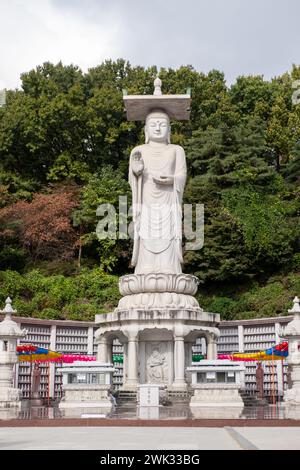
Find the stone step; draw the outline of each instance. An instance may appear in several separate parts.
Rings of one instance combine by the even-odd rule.
[[[193,393],[193,392],[189,390],[181,391],[169,390],[167,393],[167,400],[171,402],[172,403],[182,403],[186,404],[189,403],[190,400]]]
[[[132,403],[136,403],[137,401],[137,392],[135,391],[123,390],[119,390],[116,397],[116,400],[118,404],[125,404],[129,402]]]
[[[240,391],[240,395],[243,401],[245,406],[250,407],[260,406],[260,405],[264,404],[264,400],[259,399],[256,394],[249,394],[245,391]]]

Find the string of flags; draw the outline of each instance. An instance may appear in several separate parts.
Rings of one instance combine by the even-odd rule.
[[[21,345],[17,346],[17,350],[18,360],[21,362],[47,362],[68,363],[72,363],[76,361],[96,361],[96,357],[86,356],[88,355],[70,354],[65,354],[49,350],[49,349],[39,347],[31,345]]]
[[[263,351],[251,353],[235,353],[228,355],[218,355],[218,359],[222,359],[227,360],[243,362],[262,361],[282,360],[288,356],[288,342],[283,342],[278,345],[272,347]]]
[[[68,363],[72,363],[76,361],[96,361],[96,357],[77,354],[65,354],[53,351],[49,349],[39,347],[31,345],[21,345],[16,347],[19,362],[47,362]],[[218,359],[223,360],[227,360],[243,362],[263,361],[282,360],[288,356],[288,342],[283,342],[266,350],[252,353],[236,353],[224,355],[218,355]],[[202,355],[198,354],[193,354],[193,362],[198,362],[206,358]],[[113,362],[123,362],[123,355],[119,354],[117,355],[113,355]]]

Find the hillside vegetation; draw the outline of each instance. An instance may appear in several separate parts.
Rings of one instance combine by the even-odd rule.
[[[118,210],[119,196],[131,196],[127,178],[129,154],[132,148],[145,140],[142,123],[126,122],[122,97],[124,88],[130,94],[152,94],[157,68],[132,67],[126,60],[105,61],[84,74],[77,66],[47,63],[21,75],[22,89],[8,90],[6,106],[0,108],[0,300],[2,304],[8,294],[12,297],[20,315],[46,318],[93,319],[95,314],[111,310],[116,306],[119,296],[117,285],[118,276],[131,272],[130,263],[132,244],[131,240],[98,240],[95,229],[99,220],[96,211],[99,204],[112,203]],[[183,146],[186,151],[189,174],[184,199],[185,203],[204,203],[205,215],[205,246],[199,251],[186,251],[184,255],[184,271],[200,277],[199,300],[202,308],[221,313],[224,319],[250,318],[285,314],[293,296],[300,293],[300,106],[292,103],[293,82],[300,79],[300,67],[293,66],[292,71],[268,81],[259,76],[241,76],[229,87],[222,72],[213,70],[207,74],[196,71],[190,66],[160,70],[164,93],[184,93],[189,86],[192,91],[191,122],[172,122],[172,142]]]

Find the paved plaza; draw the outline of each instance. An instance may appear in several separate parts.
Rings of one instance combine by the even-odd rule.
[[[300,427],[275,428],[271,427],[232,427],[214,428],[142,427],[42,427],[6,427],[0,429],[0,450],[102,450],[106,449],[113,450],[119,449],[124,450],[213,450],[300,450]]]

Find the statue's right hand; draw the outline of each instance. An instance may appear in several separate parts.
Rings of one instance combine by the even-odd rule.
[[[133,172],[138,176],[143,172],[144,168],[144,163],[143,161],[141,152],[137,151],[133,153],[131,157],[131,164]]]

